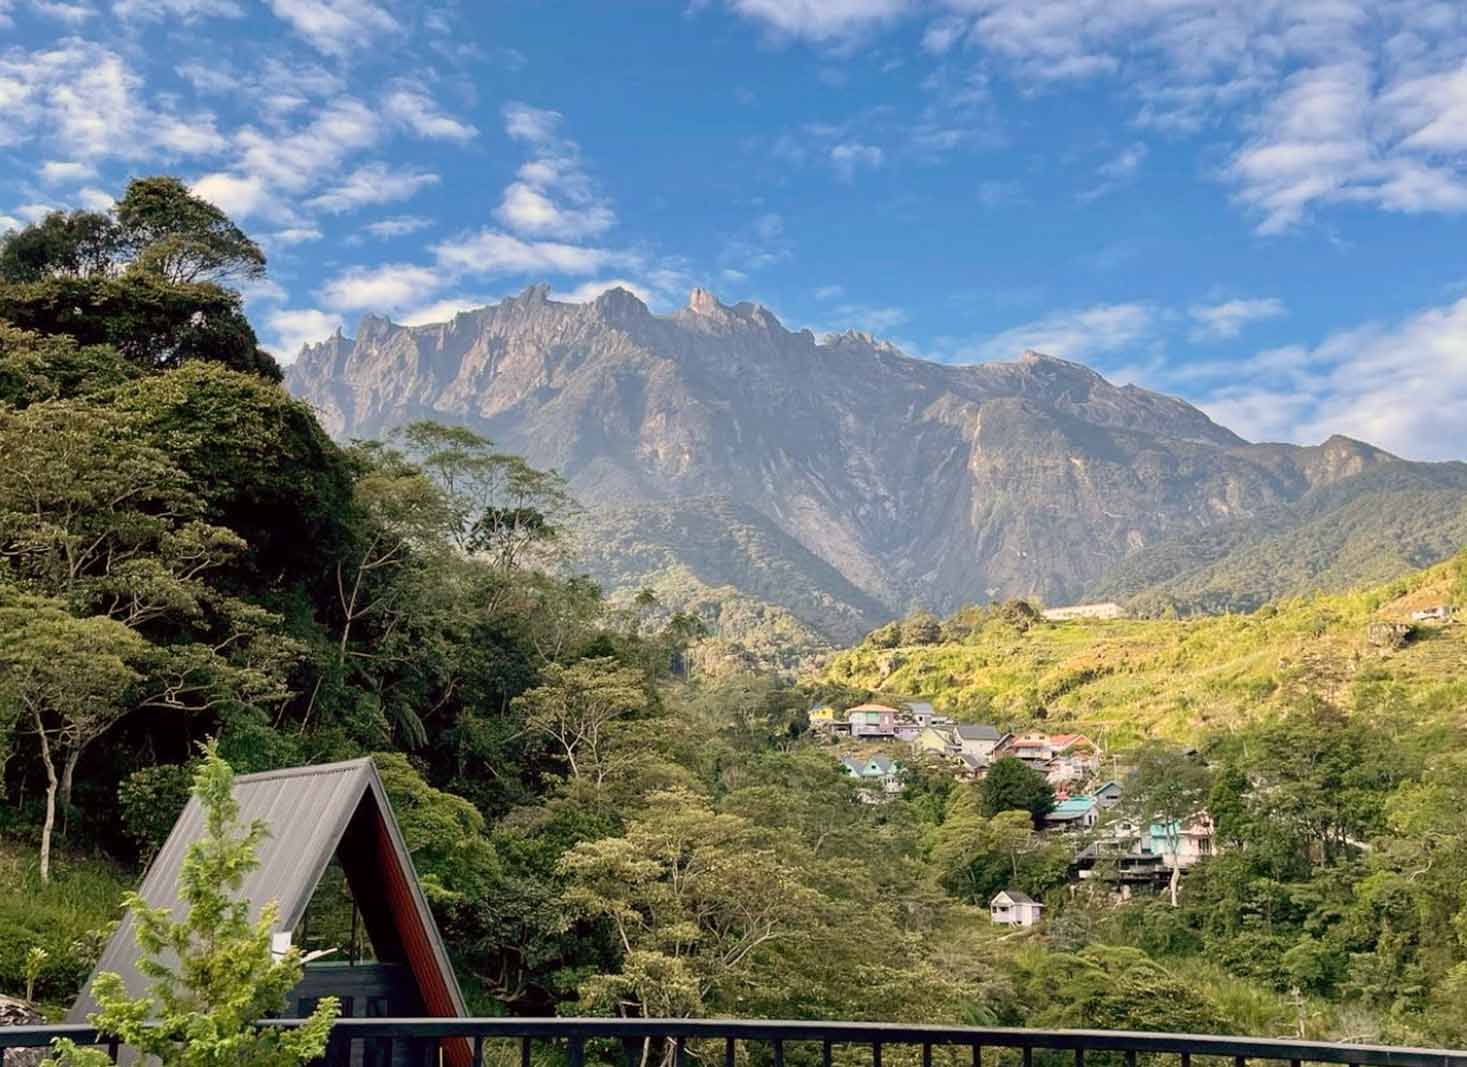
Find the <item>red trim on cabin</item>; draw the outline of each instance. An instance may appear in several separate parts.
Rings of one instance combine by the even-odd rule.
[[[398,862],[389,829],[378,806],[374,803],[372,826],[380,864],[383,896],[396,920],[407,963],[417,981],[428,1016],[451,1018],[458,1016],[456,1004],[439,966],[430,935],[421,919],[414,897],[413,875]],[[466,1039],[456,1038],[443,1041],[445,1055],[452,1067],[470,1067],[470,1048]]]

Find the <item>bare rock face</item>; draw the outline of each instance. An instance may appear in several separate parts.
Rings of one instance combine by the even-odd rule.
[[[959,366],[908,358],[892,345],[855,331],[818,339],[808,331],[792,332],[756,303],[723,304],[708,290],[694,290],[685,309],[659,317],[625,289],[613,289],[586,305],[555,302],[541,286],[444,323],[410,328],[368,316],[351,339],[340,334],[303,350],[286,377],[291,391],[316,407],[327,429],[338,438],[377,436],[418,417],[465,424],[567,477],[579,500],[592,507],[660,504],[697,497],[724,499],[756,512],[870,598],[896,613],[918,603],[940,610],[1009,596],[1036,596],[1054,604],[1070,602],[1117,563],[1159,541],[1284,505],[1307,491],[1395,458],[1342,438],[1318,447],[1252,446],[1182,400],[1112,383],[1082,365],[1027,351],[1014,362]]]

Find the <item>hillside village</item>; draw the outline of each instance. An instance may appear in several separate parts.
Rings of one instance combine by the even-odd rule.
[[[930,702],[912,701],[896,707],[867,702],[840,711],[828,704],[809,710],[811,731],[831,745],[905,745],[913,759],[940,759],[950,767],[954,779],[967,783],[980,782],[998,761],[1011,758],[1041,775],[1054,792],[1054,806],[1039,819],[1041,835],[1073,835],[1075,849],[1069,872],[1072,884],[1098,880],[1108,883],[1117,901],[1144,887],[1159,888],[1215,851],[1215,829],[1205,809],[1180,822],[1136,824],[1133,819],[1106,814],[1123,803],[1123,769],[1114,762],[1105,770],[1101,748],[1086,735],[1076,733],[1006,732],[991,724],[960,723],[937,712]],[[864,804],[884,804],[903,794],[907,771],[900,759],[881,753],[839,756],[839,763],[859,785],[858,792]],[[1039,922],[1045,905],[1010,887],[989,902],[992,923],[1027,926]]]

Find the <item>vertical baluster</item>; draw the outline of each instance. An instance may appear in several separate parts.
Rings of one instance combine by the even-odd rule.
[[[118,1038],[114,1036],[107,1041],[107,1050],[110,1062],[117,1063],[120,1049],[120,1042]]]
[[[532,1040],[529,1036],[521,1037],[520,1048],[520,1059],[521,1067],[530,1067],[532,1052]]]
[[[776,1038],[773,1043],[774,1063],[774,1067],[784,1067],[784,1044],[782,1039]]]
[[[1033,1049],[1029,1045],[1022,1048],[1022,1057],[1023,1067],[1033,1067]]]
[[[975,1043],[972,1047],[972,1067],[982,1067],[982,1045]]]
[[[735,1040],[732,1036],[725,1039],[725,1046],[724,1057],[725,1067],[735,1067]]]
[[[639,1067],[640,1056],[638,1050],[638,1039],[628,1037],[622,1039],[623,1051],[623,1058],[625,1067]]]
[[[1137,1058],[1137,1054],[1135,1050],[1126,1050],[1125,1055],[1124,1053],[1126,1067],[1136,1067]]]
[[[1085,1049],[1082,1047],[1074,1049],[1074,1063],[1075,1067],[1085,1067]]]
[[[1244,1056],[1234,1056],[1234,1067],[1247,1067],[1247,1058]]]
[[[484,1039],[483,1035],[476,1035],[473,1040],[471,1065],[474,1067],[482,1067],[483,1063],[483,1057]]]
[[[932,1067],[932,1043],[924,1042],[922,1046],[922,1067]]]
[[[878,1041],[872,1042],[873,1062],[873,1067],[882,1067],[882,1044]]]
[[[831,1039],[827,1038],[822,1041],[822,1067],[832,1067],[832,1044]]]
[[[1180,1067],[1191,1067],[1191,1052],[1182,1052],[1180,1055]]]
[[[568,1058],[569,1067],[584,1067],[584,1059],[585,1047],[584,1038],[577,1033],[569,1037]]]
[[[684,1067],[685,1063],[685,1053],[686,1039],[680,1036],[675,1039],[674,1048],[674,1067]]]

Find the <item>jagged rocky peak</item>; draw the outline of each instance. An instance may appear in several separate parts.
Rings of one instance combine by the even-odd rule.
[[[714,293],[698,286],[692,290],[690,294],[687,309],[692,312],[703,315],[714,315],[723,310],[723,306]]]
[[[589,305],[603,319],[607,321],[641,318],[651,315],[648,307],[636,294],[622,286],[615,286],[604,291]]]

